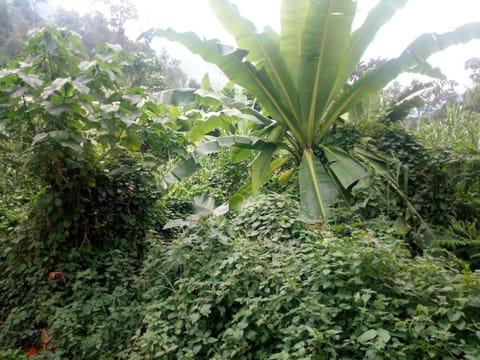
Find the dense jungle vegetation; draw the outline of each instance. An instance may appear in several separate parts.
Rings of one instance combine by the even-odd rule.
[[[150,29],[137,42],[125,37],[124,22],[137,16],[134,4],[128,1],[104,1],[111,14],[91,13],[83,16],[60,9],[47,20],[35,10],[42,1],[0,0],[0,350],[0,359],[354,359],[480,359],[480,59],[474,58],[465,63],[474,85],[462,94],[425,61],[430,55],[449,46],[480,38],[480,24],[466,24],[447,34],[423,34],[397,58],[362,61],[362,55],[379,30],[407,1],[380,0],[360,27],[352,31],[356,0],[282,0],[280,34],[269,28],[260,33],[228,0],[209,0],[213,12],[238,43],[233,47],[169,29]],[[149,45],[157,35],[177,41],[219,67],[231,81],[221,89],[212,89],[207,74],[199,84],[190,82],[166,51],[156,54]],[[429,74],[431,82],[414,81],[408,86],[392,82],[403,71]]]

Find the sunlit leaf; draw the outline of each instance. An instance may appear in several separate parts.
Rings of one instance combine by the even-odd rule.
[[[358,342],[362,343],[366,343],[371,340],[375,338],[377,335],[377,331],[374,329],[370,329],[361,334],[357,339]]]
[[[299,171],[300,196],[301,210],[301,214],[304,218],[312,220],[322,219],[327,217],[330,207],[336,200],[338,193],[334,184],[319,160],[310,149],[305,149]]]

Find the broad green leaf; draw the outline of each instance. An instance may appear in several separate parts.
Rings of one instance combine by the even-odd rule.
[[[328,107],[331,96],[340,68],[350,41],[352,25],[356,7],[356,2],[352,0],[325,0],[323,1],[310,1],[301,40],[301,68],[298,89],[302,110],[302,133],[306,142],[306,146],[310,147],[314,145],[314,138],[319,121]]]
[[[249,181],[240,187],[240,189],[230,198],[229,204],[230,208],[234,208],[238,207],[241,203],[245,202],[250,196],[254,195],[252,185],[252,181]],[[284,165],[288,160],[287,158],[276,158],[268,164],[268,166],[263,175],[264,177],[262,182],[265,182],[272,174],[272,173],[276,171]]]
[[[131,151],[136,152],[140,151],[142,143],[141,137],[140,134],[132,129],[133,130],[127,131],[127,135],[121,138],[121,142],[127,149]]]
[[[353,184],[357,182],[361,179],[368,177],[368,174],[363,165],[357,161],[357,160],[341,149],[336,147],[328,147],[324,146],[322,148],[326,156],[329,161],[329,166],[335,174],[345,189],[349,188]]]
[[[26,87],[24,86],[17,89],[17,90],[10,94],[9,98],[14,99],[20,97],[21,97],[29,92],[29,89]]]
[[[285,164],[289,161],[289,158],[283,157],[278,157],[271,161],[269,165],[268,164],[268,169],[264,176],[264,181],[266,181],[272,174],[278,170]]]
[[[15,70],[3,69],[1,70],[0,71],[0,79],[8,78],[10,79],[14,79],[17,77],[16,74],[18,71]]]
[[[161,186],[164,188],[168,188],[179,180],[189,177],[199,169],[199,159],[206,155],[219,152],[226,147],[237,146],[241,148],[252,150],[263,150],[273,145],[259,138],[246,136],[227,136],[225,137],[221,137],[215,140],[198,145],[193,152],[189,154],[186,158],[178,162],[169,173],[167,173],[161,182]]]
[[[59,90],[72,80],[68,78],[58,78],[53,81],[51,85],[45,88],[41,95],[42,98],[46,99],[53,93]]]
[[[259,190],[264,181],[265,176],[268,170],[268,165],[271,161],[274,153],[276,149],[276,146],[272,144],[259,152],[253,161],[251,166],[252,176],[252,193],[255,195]]]
[[[289,179],[294,175],[297,169],[294,167],[293,167],[281,173],[278,177],[278,182],[281,186],[282,185],[286,184]]]
[[[185,88],[187,89],[177,89],[167,90],[156,93],[151,97],[153,101],[158,104],[165,104],[178,106],[179,105],[188,105],[193,104],[195,100],[193,95],[196,89]]]
[[[90,92],[90,88],[86,86],[83,82],[74,80],[72,83],[74,89],[78,91],[79,93],[83,94],[87,94]]]
[[[456,312],[451,311],[448,313],[448,317],[451,322],[456,322],[462,318],[466,315],[462,312],[460,311],[454,311]]]
[[[103,113],[118,112],[120,108],[120,107],[118,103],[116,104],[101,104],[100,107]]]
[[[42,141],[47,139],[49,135],[48,133],[39,133],[35,135],[33,139],[32,145],[34,145],[38,143],[42,142]]]
[[[86,71],[92,67],[97,65],[97,62],[95,61],[82,61],[81,63],[80,61],[79,68],[80,70],[85,72]]]
[[[215,208],[215,200],[211,197],[208,196],[204,194],[205,195],[194,196],[193,206],[195,214],[200,214],[204,215],[209,213],[212,212]]]
[[[401,217],[398,217],[393,224],[392,227],[395,231],[397,235],[403,236],[407,235],[410,230],[410,229],[405,222],[405,219]]]
[[[41,86],[43,83],[42,81],[37,75],[33,74],[25,74],[22,72],[20,70],[17,74],[20,79],[21,79],[27,84],[33,88],[37,88]]]
[[[329,207],[335,202],[338,194],[336,187],[322,165],[320,161],[313,153],[312,149],[305,149],[300,167],[299,174],[300,195],[301,215],[307,219],[314,220],[323,219],[327,217],[329,211]]]
[[[252,150],[236,147],[232,147],[230,155],[231,159],[234,163],[238,163],[247,160],[251,159],[252,154]]]
[[[72,138],[72,134],[67,130],[55,130],[49,132],[48,135],[51,139],[53,139],[58,142],[62,141],[66,141],[71,139]]]
[[[332,91],[331,95],[336,97],[338,92],[345,84],[357,65],[361,60],[367,48],[374,39],[378,32],[393,16],[398,10],[404,7],[408,0],[381,0],[369,13],[361,26],[352,33],[350,43],[343,60],[334,85]]]
[[[236,109],[226,109],[221,111],[204,114],[203,119],[194,121],[192,126],[188,132],[187,137],[192,143],[200,140],[210,132],[217,129],[222,134],[228,135],[229,134],[240,133],[237,130],[236,125],[241,124],[242,121],[251,122],[257,124],[261,124],[255,116],[243,113]]]
[[[165,176],[161,182],[161,186],[166,189],[178,181],[186,178],[194,174],[200,167],[198,160],[193,154],[189,154],[185,159],[178,162],[172,170]]]
[[[223,107],[225,106],[234,107],[234,104],[239,104],[245,107],[245,104],[237,103],[234,99],[212,91],[200,88],[194,92],[195,100],[196,102],[213,107]]]
[[[180,219],[175,219],[169,221],[164,225],[162,229],[165,230],[176,228],[188,227],[192,225],[191,221]]]
[[[243,49],[248,49],[247,60],[253,63],[257,63],[257,68],[264,68],[273,84],[279,91],[280,100],[285,103],[292,112],[296,118],[300,118],[298,99],[295,95],[296,91],[293,81],[287,67],[285,60],[280,51],[279,36],[270,28],[266,28],[263,33],[258,33],[253,23],[240,15],[236,6],[226,0],[210,0],[210,4],[213,11],[226,30],[234,36],[238,46]]]
[[[213,214],[216,216],[221,216],[227,214],[229,211],[229,204],[225,203],[217,207],[213,210]]]
[[[269,125],[272,124],[272,120],[267,117],[266,116],[243,103],[235,101],[235,100],[225,96],[209,91],[203,89],[199,89],[194,92],[195,100],[198,103],[214,107],[223,107],[227,106],[237,110],[244,114],[253,116],[255,119],[251,118],[252,121],[257,121],[265,125]]]
[[[216,40],[202,40],[195,34],[191,32],[187,33],[178,33],[171,29],[161,30],[157,29],[146,32],[141,36],[162,36],[170,40],[179,42],[185,46],[194,53],[199,55],[206,61],[218,66],[231,81],[247,89],[254,94],[272,117],[278,121],[280,121],[288,127],[296,139],[302,138],[298,124],[294,121],[294,117],[292,113],[293,109],[289,109],[281,99],[278,88],[274,84],[264,69],[257,69],[256,66],[248,61],[245,61],[234,52],[224,53]]]
[[[252,194],[252,182],[250,181],[242,185],[231,197],[229,201],[229,208],[234,209],[247,200]]]
[[[62,141],[58,143],[63,147],[65,147],[69,148],[74,151],[78,153],[80,153],[82,152],[82,148],[80,145],[73,141]]]
[[[284,57],[295,85],[298,90],[299,73],[301,70],[301,42],[302,32],[305,25],[305,20],[309,10],[309,0],[298,0],[294,1],[284,0],[281,3],[280,19],[281,23],[280,46],[281,52]]]
[[[357,339],[357,341],[363,344],[364,344],[373,339],[377,336],[377,331],[374,329],[370,329],[361,334]]]
[[[376,330],[377,332],[378,339],[382,344],[386,344],[391,338],[390,332],[382,328]]]
[[[471,23],[462,26],[451,32],[440,34],[428,33],[420,36],[408,46],[398,58],[392,59],[382,64],[362,77],[352,85],[345,88],[342,94],[329,109],[325,116],[325,120],[320,130],[319,135],[317,140],[321,139],[327,134],[330,127],[341,115],[347,112],[354,106],[360,102],[369,95],[379,91],[387,84],[403,72],[411,70],[415,70],[416,66],[424,64],[425,60],[433,54],[446,48],[453,45],[467,42],[476,38],[480,38],[480,23]]]

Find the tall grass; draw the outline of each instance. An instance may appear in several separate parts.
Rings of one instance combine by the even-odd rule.
[[[446,116],[441,118],[432,117],[419,119],[415,132],[420,139],[429,147],[446,146],[461,151],[477,150],[480,139],[480,114],[464,110],[462,105],[454,103],[447,105]]]

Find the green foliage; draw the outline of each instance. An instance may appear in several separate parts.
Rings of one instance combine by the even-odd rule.
[[[442,146],[449,147],[461,152],[466,151],[473,151],[477,150],[477,144],[480,138],[480,114],[477,112],[465,111],[463,107],[466,106],[456,103],[446,105],[446,115],[443,117],[423,118],[419,119],[415,129],[415,133],[427,146],[434,147]],[[474,96],[472,92],[470,96]]]
[[[304,228],[305,224],[298,219],[299,211],[298,203],[289,194],[281,195],[274,193],[268,193],[263,195],[258,195],[253,201],[245,203],[238,212],[231,214],[231,224],[232,228],[236,234],[241,234],[247,238],[254,241],[296,241],[300,233],[305,234]]]
[[[478,156],[464,151],[459,153],[451,149],[442,147],[428,148],[412,134],[400,126],[388,126],[377,123],[371,123],[367,126],[356,126],[347,124],[336,127],[332,133],[332,140],[349,149],[359,146],[386,154],[390,172],[395,178],[395,182],[402,185],[402,190],[408,197],[410,203],[434,229],[427,237],[414,233],[419,229],[421,233],[425,229],[406,202],[381,176],[370,174],[369,186],[355,189],[355,210],[365,219],[371,219],[384,215],[393,222],[398,231],[411,241],[414,247],[427,248],[431,246],[441,246],[453,251],[463,259],[467,260],[473,268],[477,268],[478,236],[480,214],[479,207],[479,199]]]
[[[181,43],[205,60],[218,66],[230,80],[250,92],[261,103],[262,108],[255,112],[250,111],[263,126],[260,130],[252,133],[252,145],[260,138],[266,144],[254,148],[257,152],[252,164],[252,180],[244,189],[249,187],[252,194],[257,194],[262,183],[271,175],[269,164],[276,161],[278,151],[288,151],[289,157],[295,161],[300,187],[301,210],[304,217],[312,219],[326,218],[330,207],[340,198],[347,204],[351,202],[351,190],[367,174],[356,159],[333,144],[327,145],[331,127],[336,124],[341,116],[356,109],[357,105],[379,91],[402,72],[407,71],[442,76],[426,62],[429,56],[451,45],[469,41],[480,36],[480,23],[470,23],[444,34],[425,34],[420,36],[405,49],[398,57],[384,61],[352,81],[352,77],[365,51],[378,32],[407,1],[380,1],[370,12],[363,23],[354,30],[353,25],[358,2],[352,0],[310,1],[282,1],[280,18],[281,28],[279,33],[268,27],[258,32],[253,23],[242,16],[235,5],[227,0],[210,0],[211,9],[223,26],[235,39],[237,48],[221,44],[216,40],[202,39],[192,32],[180,33],[169,28],[164,30],[152,29],[142,36],[148,40],[155,36],[161,36]],[[172,171],[171,178],[177,173],[187,177],[199,166],[193,154]]]
[[[206,197],[211,198],[216,206],[226,203],[229,199],[239,188],[242,182],[248,175],[248,165],[246,161],[238,162],[232,162],[229,152],[224,151],[217,154],[213,154],[202,159],[202,168],[191,177],[177,184],[171,188],[163,199],[168,216],[172,219],[184,218],[188,215],[192,214],[194,210],[193,205],[195,197]]]
[[[366,134],[369,138],[369,144],[393,159],[392,165],[392,173],[396,174],[397,182],[405,193],[418,212],[429,222],[435,224],[447,224],[453,192],[447,169],[447,165],[451,155],[448,151],[429,150],[411,134],[400,126],[384,126],[377,124],[366,130]],[[400,217],[406,207],[400,199],[400,204],[389,203],[391,213]],[[392,190],[392,198],[398,198]]]
[[[167,121],[170,114],[168,109],[147,99],[148,95],[142,89],[126,87],[120,63],[130,55],[115,46],[100,46],[94,59],[89,61],[80,45],[78,37],[66,31],[46,28],[33,37],[26,48],[23,68],[4,71],[0,79],[4,101],[1,108],[7,144],[11,142],[23,144],[22,149],[11,149],[12,153],[23,151],[26,156],[20,159],[38,188],[32,215],[39,238],[54,242],[66,240],[75,246],[92,241],[98,244],[118,235],[131,236],[137,231],[142,235],[147,227],[141,224],[147,217],[146,212],[157,197],[152,171],[155,165],[160,163],[177,152],[182,152],[178,135],[157,118],[164,117]],[[141,222],[126,226],[121,218],[135,217]],[[116,221],[119,226],[114,236],[105,233],[103,228],[111,232]],[[140,154],[148,149],[149,154]]]
[[[141,320],[141,309],[139,305],[141,283],[138,273],[140,254],[132,246],[131,242],[119,239],[115,243],[116,250],[96,250],[86,246],[79,249],[62,252],[57,249],[50,249],[47,253],[40,243],[31,243],[28,238],[18,239],[9,241],[8,253],[2,255],[1,270],[4,275],[0,283],[2,293],[1,306],[0,349],[27,349],[31,347],[40,348],[41,330],[46,330],[50,338],[47,348],[46,359],[80,358],[87,359],[110,358],[119,350],[127,346]]]
[[[11,173],[2,189],[0,211],[0,270],[4,275],[0,281],[0,349],[19,349],[38,348],[44,331],[49,339],[45,356],[53,359],[76,358],[109,358],[130,344],[130,340],[141,319],[140,295],[142,291],[140,270],[145,252],[145,237],[152,227],[160,228],[164,219],[162,209],[157,206],[160,193],[157,187],[155,169],[169,158],[183,152],[184,138],[176,132],[171,118],[179,111],[156,102],[155,97],[140,88],[130,88],[121,62],[130,60],[130,55],[118,47],[110,45],[98,46],[94,58],[88,58],[77,36],[66,30],[44,28],[31,39],[17,65],[0,73],[0,124],[2,167]]]
[[[86,52],[78,36],[68,31],[46,27],[35,34],[20,57],[0,73],[0,170],[3,175],[0,185],[0,359],[25,359],[27,349],[44,347],[37,356],[46,359],[304,359],[327,358],[378,359],[451,358],[474,359],[480,357],[480,276],[468,268],[478,266],[479,202],[478,159],[473,152],[462,158],[452,151],[435,152],[427,150],[408,133],[397,128],[374,124],[369,128],[331,122],[324,141],[297,150],[281,128],[261,108],[252,94],[234,86],[226,88],[223,96],[201,90],[151,93],[151,88],[164,88],[163,63],[129,53],[117,45],[100,45]],[[373,176],[370,188],[358,182],[359,164],[349,155],[360,146],[381,151],[392,158],[391,175],[431,222],[448,225],[450,232],[414,256],[403,240],[416,237],[397,217],[413,221],[405,198],[387,194],[392,184]],[[339,184],[355,195],[363,214],[338,208],[331,209],[331,226],[320,221],[302,221],[298,194],[307,202],[313,193],[301,186],[322,183],[332,169]],[[158,170],[185,153],[187,145],[222,134],[229,136],[202,143],[195,154],[202,155],[202,169],[186,182],[178,183],[161,199]],[[225,214],[213,211],[217,206],[259,189],[269,176],[280,180],[263,186],[267,191]],[[305,156],[300,171],[305,180],[299,188],[291,174],[297,170],[298,150]],[[187,218],[175,231],[163,232],[166,220]],[[243,54],[214,43],[229,59]],[[182,115],[179,104],[190,103],[194,98],[200,102]],[[112,18],[111,24],[122,37],[123,19]],[[118,14],[130,15],[129,1],[121,1]],[[465,264],[449,252],[432,246],[442,245],[470,262]],[[252,181],[241,186],[248,174],[251,161]],[[374,12],[385,15],[386,0]],[[270,41],[268,30],[259,41]],[[325,196],[325,191],[316,189],[316,196]],[[234,144],[233,152],[220,151]],[[271,188],[286,192],[282,195],[271,192]],[[196,157],[189,157],[193,165],[198,165]]]
[[[0,358],[4,359],[5,360],[17,360],[25,358],[24,354],[19,350],[0,350]]]
[[[479,357],[478,342],[480,277],[463,269],[463,264],[450,258],[428,254],[413,258],[391,231],[376,231],[362,227],[349,227],[350,236],[345,236],[345,227],[328,229],[322,236],[317,235],[321,226],[306,230],[300,222],[275,214],[286,214],[291,201],[279,196],[267,196],[238,213],[233,224],[227,219],[206,219],[182,234],[168,246],[159,242],[153,245],[146,276],[151,285],[145,295],[146,313],[143,330],[137,333],[136,345],[129,353],[130,359],[176,358],[249,359],[334,358],[366,359],[383,358],[400,359],[450,357],[472,359]],[[279,236],[272,239],[272,230],[289,229]]]

